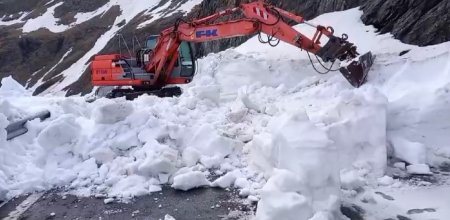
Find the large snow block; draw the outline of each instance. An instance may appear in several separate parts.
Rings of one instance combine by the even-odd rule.
[[[251,165],[265,173],[266,177],[269,177],[273,170],[273,169],[277,167],[278,163],[278,149],[274,147],[273,142],[273,135],[268,133],[263,133],[258,135],[255,135],[250,145],[250,165]]]
[[[284,219],[309,219],[315,212],[325,210],[332,212],[338,211],[338,206],[330,207],[331,201],[339,201],[339,166],[336,149],[325,131],[312,124],[304,111],[293,114],[286,114],[272,119],[268,126],[272,134],[257,135],[252,142],[250,153],[251,163],[266,173],[270,177],[262,193],[262,199],[258,207],[257,215],[258,219],[274,219],[272,212]],[[288,201],[288,204],[280,203],[280,200]]]
[[[327,209],[326,205],[331,197],[339,197],[339,186],[340,188],[338,155],[333,143],[328,137],[326,131],[320,129],[310,122],[308,116],[303,112],[293,115],[285,115],[275,120],[271,126],[276,132],[274,138],[274,148],[278,149],[277,168],[289,170],[301,178],[307,179],[309,188],[304,194],[309,197],[314,198],[313,205],[315,211]]]
[[[382,177],[385,171],[387,160],[386,135],[387,121],[386,123],[387,113],[387,99],[375,89],[368,89],[354,91],[344,94],[339,102],[327,110],[328,119],[329,123],[326,127],[329,135],[338,149],[339,155],[335,160],[339,160],[339,163],[342,169],[350,169],[361,166],[368,167],[376,177]]]

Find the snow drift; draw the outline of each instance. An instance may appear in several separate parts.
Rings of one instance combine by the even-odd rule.
[[[0,196],[10,197],[22,193],[62,186],[82,195],[98,194],[123,199],[146,194],[160,190],[163,183],[184,190],[205,186],[238,188],[241,195],[260,202],[256,217],[260,219],[273,219],[275,214],[279,219],[339,219],[340,188],[352,190],[384,176],[388,157],[395,157],[412,165],[435,166],[450,159],[449,132],[450,104],[450,43],[421,48],[403,44],[386,34],[379,36],[372,27],[364,26],[359,19],[361,12],[356,9],[319,16],[314,22],[333,26],[337,32],[347,32],[352,42],[359,46],[361,52],[372,50],[378,57],[366,85],[358,89],[352,88],[340,74],[317,75],[302,51],[284,44],[274,48],[259,44],[254,38],[237,48],[210,55],[200,60],[200,70],[193,83],[184,87],[184,94],[178,98],[161,98],[143,96],[131,102],[122,99],[108,100],[102,99],[87,104],[81,96],[68,98],[52,96],[32,97],[8,79],[4,79],[0,91],[0,128],[7,124],[6,118],[12,120],[41,109],[50,109],[53,118],[44,122],[32,121],[27,125],[30,131],[21,137],[6,143],[4,131],[0,133]],[[304,25],[295,27],[309,32]],[[221,176],[211,183],[211,176]],[[378,179],[382,182],[393,182],[385,179]]]

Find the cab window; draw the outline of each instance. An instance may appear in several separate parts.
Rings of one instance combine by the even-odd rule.
[[[180,45],[180,49],[179,51],[180,55],[181,69],[181,76],[184,77],[189,77],[194,75],[195,71],[195,66],[194,62],[192,49],[190,44],[186,42],[182,42]]]

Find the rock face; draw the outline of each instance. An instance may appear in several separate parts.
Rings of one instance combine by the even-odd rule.
[[[40,86],[35,86],[35,94],[39,94],[51,86],[63,80],[61,73],[75,63],[95,45],[97,39],[111,28],[115,24],[121,27],[120,33],[128,42],[129,47],[132,47],[131,40],[135,35],[140,41],[153,34],[158,34],[164,29],[174,24],[177,19],[186,15],[177,10],[179,6],[189,1],[187,0],[162,0],[147,12],[162,11],[163,16],[142,28],[136,28],[143,22],[153,17],[143,12],[130,20],[124,20],[118,24],[115,20],[122,12],[119,6],[112,7],[106,12],[61,33],[56,33],[43,29],[27,33],[21,33],[22,22],[0,27],[0,78],[11,75],[22,84],[32,87],[41,80]],[[364,23],[374,25],[381,33],[392,32],[396,37],[404,42],[423,46],[433,44],[450,41],[450,0],[388,0],[266,0],[277,6],[303,16],[307,19],[311,19],[323,13],[347,9],[360,6],[364,12],[362,19]],[[57,20],[58,24],[68,25],[76,20],[75,15],[80,12],[93,12],[107,4],[109,0],[84,1],[80,0],[30,0],[26,1],[6,0],[0,0],[0,22],[13,21],[22,17],[23,21],[41,16],[49,7],[60,4],[55,10],[53,15]],[[227,8],[233,7],[252,0],[204,0],[201,4],[193,8],[191,12],[187,14],[186,19],[203,17]],[[197,58],[212,52],[217,52],[239,45],[248,39],[248,37],[240,37],[195,45]],[[77,82],[65,88],[67,95],[83,94],[91,91],[89,70],[86,70]],[[107,53],[116,52],[120,50],[117,38],[112,38],[99,53]],[[238,13],[231,18],[238,18],[242,16]],[[150,7],[143,4],[143,8]]]
[[[362,17],[364,23],[373,25],[383,33],[391,32],[397,38],[406,43],[414,44],[423,46],[450,41],[450,0],[392,0],[388,1],[382,0],[374,0],[372,1],[367,1],[362,7],[364,14]]]

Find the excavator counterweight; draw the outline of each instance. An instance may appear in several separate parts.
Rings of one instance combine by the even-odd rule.
[[[340,71],[353,87],[358,87],[364,84],[375,57],[369,52],[360,57],[355,45],[349,42],[347,35],[335,36],[333,28],[309,23],[299,16],[259,0],[255,2],[242,4],[238,7],[225,10],[206,17],[190,21],[180,19],[171,27],[164,30],[158,35],[150,36],[147,41],[146,46],[137,51],[135,57],[127,57],[120,54],[100,55],[95,56],[91,63],[92,81],[93,86],[118,87],[108,97],[126,96],[127,93],[136,95],[145,93],[168,96],[181,94],[179,89],[166,89],[172,85],[184,84],[192,82],[195,72],[195,59],[191,44],[241,36],[258,35],[260,42],[275,46],[282,41],[307,52],[314,69],[320,73],[327,73],[333,71]],[[299,24],[305,24],[317,30],[311,38],[296,30],[286,22],[287,18]],[[218,21],[218,19],[240,12],[245,16],[239,19],[224,21]],[[325,66],[322,62],[334,63],[337,61],[348,64],[334,70]],[[310,54],[313,54],[326,72],[321,72],[315,68]],[[322,46],[321,41],[323,37],[328,39],[327,43]],[[262,34],[268,35],[265,40]],[[175,91],[173,94],[166,91]],[[125,89],[121,87],[132,87]]]

